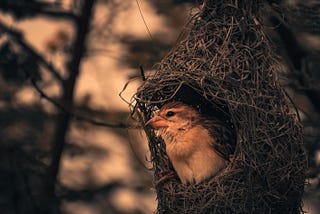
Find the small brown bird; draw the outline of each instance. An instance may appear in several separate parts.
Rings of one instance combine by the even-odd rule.
[[[232,133],[221,121],[211,118],[204,118],[196,109],[181,102],[172,102],[167,104],[166,104],[160,109],[159,114],[151,118],[146,124],[152,126],[165,142],[166,146],[166,152],[172,163],[174,168],[178,175],[182,183],[198,183],[206,179],[216,175],[223,169],[225,168],[230,155],[233,151],[231,147],[223,141],[229,141],[232,137]],[[223,146],[224,142],[227,146]]]

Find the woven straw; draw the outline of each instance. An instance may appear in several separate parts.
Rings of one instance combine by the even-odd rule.
[[[222,173],[199,184],[182,185],[178,178],[167,179],[160,183],[156,187],[158,203],[157,213],[301,213],[301,199],[305,182],[306,160],[303,144],[303,138],[302,129],[286,98],[284,93],[277,80],[277,73],[281,72],[279,64],[257,18],[262,5],[260,1],[238,0],[216,0],[206,4],[200,12],[193,16],[184,33],[183,38],[157,66],[155,73],[144,81],[134,97],[136,105],[134,111],[140,113],[140,119],[142,123],[149,119],[155,110],[161,107],[165,103],[176,100],[182,101],[197,108],[200,112],[204,112],[221,117],[221,112],[226,122],[231,123],[236,135],[236,145],[234,158]],[[155,182],[174,169],[171,164],[165,152],[165,145],[160,137],[156,136],[152,129],[146,127],[154,170]]]

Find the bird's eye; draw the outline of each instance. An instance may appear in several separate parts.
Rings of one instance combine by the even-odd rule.
[[[175,112],[171,111],[168,111],[165,116],[168,118],[169,117],[171,117],[175,115]]]

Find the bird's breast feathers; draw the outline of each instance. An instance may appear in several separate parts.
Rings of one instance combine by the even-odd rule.
[[[213,176],[218,173],[221,169],[225,167],[226,161],[222,158],[215,152],[211,146],[213,139],[209,134],[208,130],[198,125],[186,131],[175,137],[170,137],[175,139],[170,142],[170,143],[165,140],[169,137],[163,136],[166,143],[166,147],[167,153],[179,177],[183,183],[195,181],[197,183],[208,177]]]
[[[166,145],[166,151],[179,177],[183,183],[196,181],[197,183],[209,177],[214,176],[227,165],[225,159],[218,155],[213,146],[217,142],[209,132],[206,121],[201,119],[199,112],[195,109],[182,103],[176,102],[165,104],[160,110],[159,114],[150,119],[146,124],[151,125],[162,138]]]

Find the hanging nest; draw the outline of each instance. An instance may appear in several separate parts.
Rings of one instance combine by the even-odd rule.
[[[166,103],[173,101],[182,101],[197,108],[201,112],[219,117],[230,124],[236,134],[236,145],[233,159],[221,174],[199,184],[182,185],[178,178],[168,179],[156,186],[158,202],[157,213],[301,213],[301,199],[304,187],[306,166],[306,159],[303,147],[303,138],[302,129],[288,103],[286,97],[277,80],[276,74],[280,72],[280,68],[278,60],[275,56],[257,18],[256,11],[260,10],[263,4],[259,1],[237,0],[216,0],[207,3],[201,11],[194,16],[185,31],[184,37],[157,66],[156,72],[146,80],[138,90],[134,98],[136,103],[134,111],[140,113],[140,119],[143,124],[151,117],[154,111]],[[146,128],[155,174],[155,181],[161,180],[166,173],[174,170],[165,152],[165,145],[162,139],[156,136],[152,129]]]

